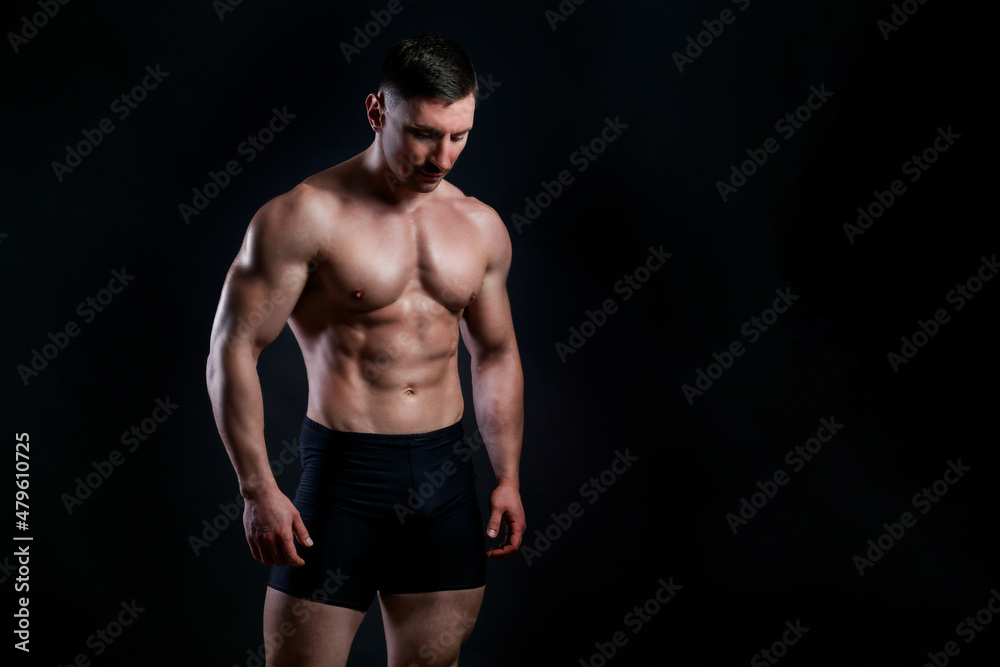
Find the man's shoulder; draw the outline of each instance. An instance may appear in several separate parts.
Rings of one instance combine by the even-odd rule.
[[[502,219],[492,207],[473,196],[464,194],[458,187],[452,185],[446,196],[454,210],[474,224],[483,231],[491,235],[501,234],[506,235],[506,228]]]
[[[339,205],[338,200],[323,189],[304,181],[291,190],[273,198],[260,207],[251,221],[247,233],[246,244],[250,252],[265,252],[270,255],[291,258],[304,261],[314,256],[326,244],[331,228],[329,221],[336,218]]]
[[[344,205],[344,197],[327,183],[320,183],[307,179],[290,190],[271,199],[261,207],[254,219],[255,225],[267,227],[281,233],[292,233],[315,232],[325,227],[328,221],[335,218]]]
[[[477,230],[483,246],[487,253],[490,265],[509,265],[511,253],[511,242],[509,233],[503,220],[493,208],[475,197],[466,195],[455,187],[453,209],[473,225]]]

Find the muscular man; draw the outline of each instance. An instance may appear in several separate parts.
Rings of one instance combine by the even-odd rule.
[[[217,423],[245,497],[244,525],[252,556],[272,568],[265,600],[264,625],[268,667],[344,665],[355,633],[376,594],[381,605],[390,666],[456,665],[461,642],[470,634],[484,594],[486,558],[504,558],[517,551],[526,525],[517,484],[523,420],[523,380],[505,284],[511,258],[511,241],[496,211],[444,180],[465,146],[473,124],[477,82],[472,64],[459,45],[441,37],[423,36],[396,44],[385,58],[378,93],[367,96],[367,116],[375,138],[365,151],[314,176],[264,205],[252,219],[243,244],[227,276],[212,333],[206,376]],[[262,349],[275,339],[287,320],[301,348],[308,376],[308,404],[299,442],[304,471],[293,503],[280,492],[271,473],[263,435],[263,405],[256,363]],[[474,410],[497,480],[485,533],[502,541],[487,552],[470,456],[461,428],[464,404],[457,367],[459,336],[470,351]]]

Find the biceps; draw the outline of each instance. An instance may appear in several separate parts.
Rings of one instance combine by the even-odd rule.
[[[482,359],[504,351],[515,345],[514,333],[509,302],[505,289],[499,289],[496,294],[490,294],[488,298],[478,299],[466,309],[462,322],[462,332],[466,345],[474,359]]]
[[[237,262],[233,265],[226,279],[213,328],[213,345],[217,342],[249,344],[258,352],[276,338],[286,323],[303,289],[307,276],[306,267],[299,270],[287,268],[276,275],[247,269]]]

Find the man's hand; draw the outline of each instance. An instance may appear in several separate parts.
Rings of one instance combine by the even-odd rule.
[[[304,546],[310,546],[314,543],[310,538],[298,511],[287,497],[277,489],[262,492],[246,500],[244,511],[244,526],[247,540],[254,558],[265,565],[285,565],[302,566],[306,562],[297,554],[293,536]]]
[[[505,527],[503,542],[497,547],[491,548],[487,553],[487,557],[493,559],[501,559],[506,558],[516,553],[520,546],[525,529],[525,518],[518,487],[511,484],[499,484],[493,492],[490,497],[491,515],[487,525],[487,535],[491,538],[496,538],[499,534],[502,523]]]

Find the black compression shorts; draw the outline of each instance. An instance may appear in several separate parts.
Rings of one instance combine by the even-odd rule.
[[[272,566],[268,586],[296,597],[367,611],[377,591],[387,594],[474,588],[485,585],[486,556],[483,521],[475,491],[475,475],[469,447],[463,444],[462,422],[427,433],[411,435],[389,435],[335,431],[305,417],[299,441],[302,472],[294,502],[314,543],[311,547],[296,546],[305,566]]]

